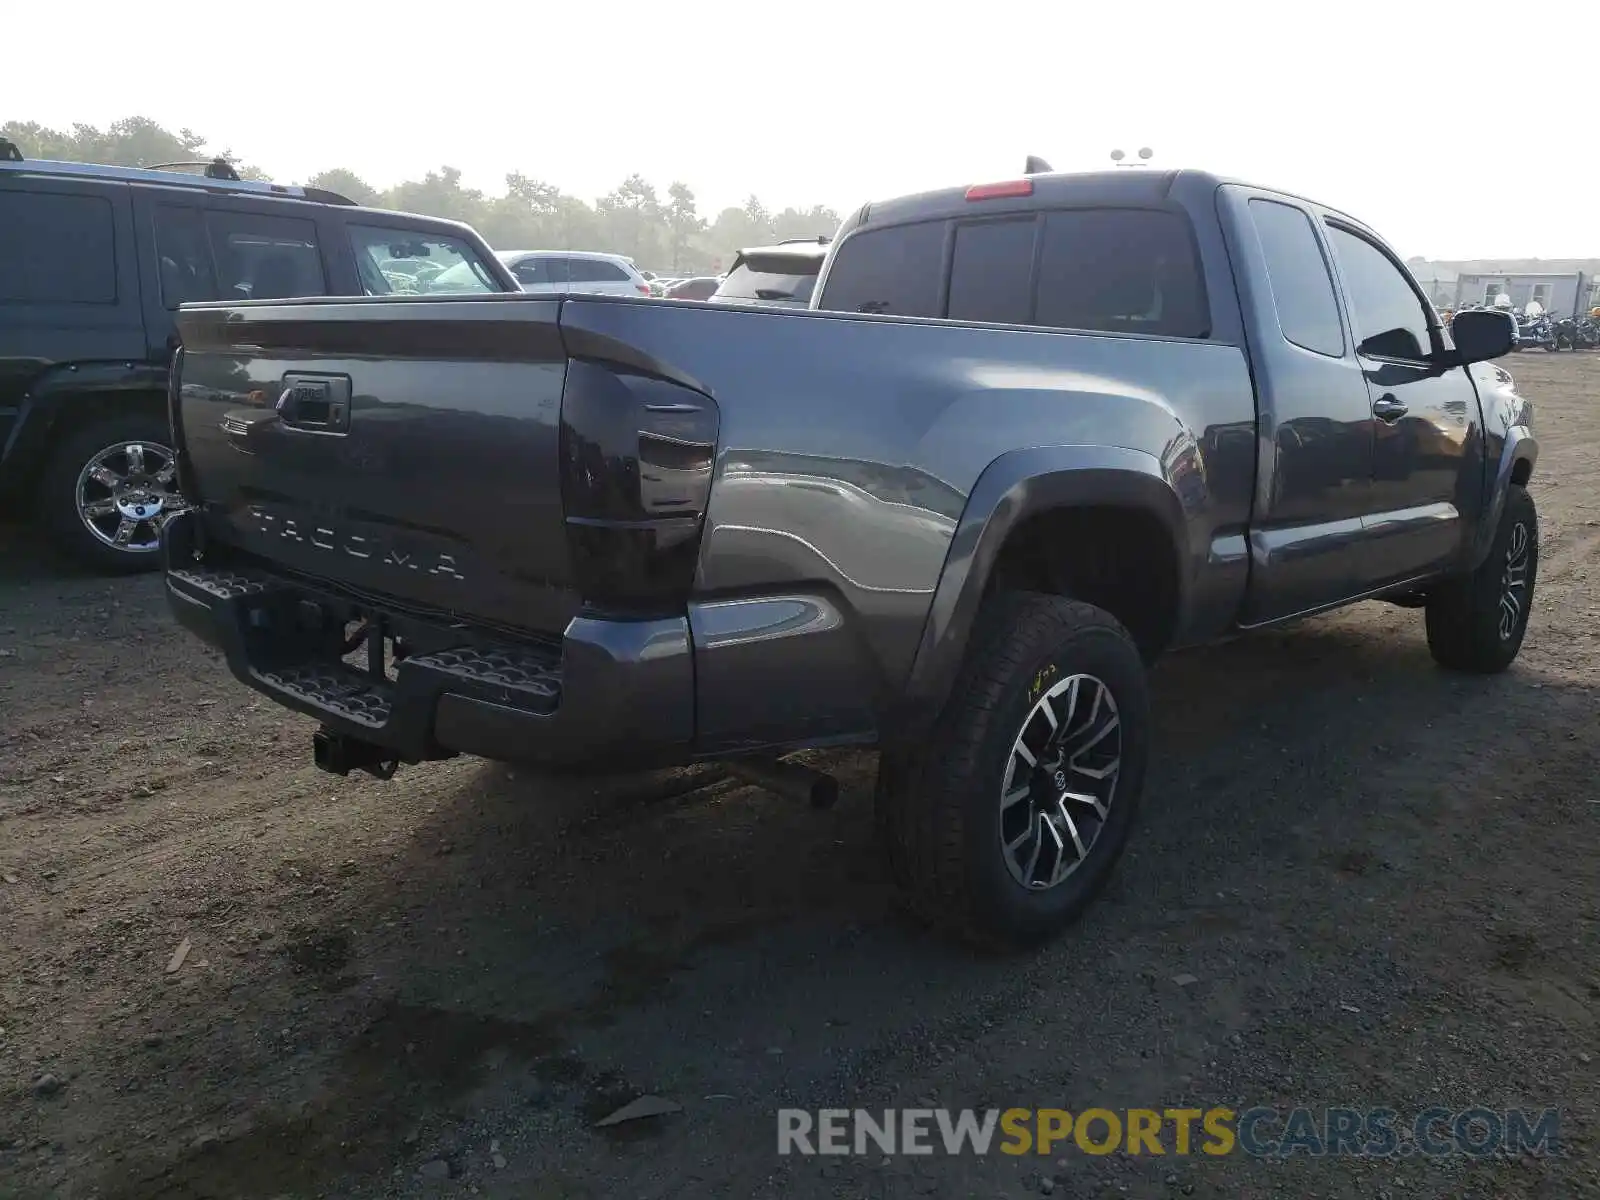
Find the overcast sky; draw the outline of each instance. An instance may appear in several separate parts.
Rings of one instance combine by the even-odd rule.
[[[710,0],[386,4],[167,0],[154,8],[67,1],[24,6],[7,13],[0,118],[100,125],[134,113],[200,132],[288,182],[340,164],[382,187],[446,163],[492,193],[514,169],[591,199],[636,170],[661,187],[682,178],[710,213],[753,192],[771,207],[827,203],[843,211],[873,197],[1012,175],[1031,152],[1066,170],[1106,166],[1112,148],[1153,147],[1155,165],[1202,167],[1310,195],[1368,221],[1409,256],[1600,256],[1600,7],[1566,0],[1533,3],[1341,0],[1325,5],[982,0],[721,3]]]

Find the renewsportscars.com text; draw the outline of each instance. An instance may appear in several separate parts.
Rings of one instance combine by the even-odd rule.
[[[1208,1108],[1123,1109],[1089,1108],[1076,1113],[1063,1109],[838,1109],[777,1111],[779,1155],[918,1155],[1057,1154],[1071,1147],[1090,1155],[1247,1155],[1255,1157],[1388,1157],[1517,1154],[1560,1155],[1559,1111],[1428,1108],[1408,1117],[1388,1108]]]

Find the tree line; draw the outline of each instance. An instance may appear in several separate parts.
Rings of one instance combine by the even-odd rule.
[[[589,202],[526,174],[509,173],[504,194],[496,195],[463,186],[459,169],[445,165],[383,190],[347,169],[334,167],[297,182],[341,193],[357,203],[453,219],[473,225],[497,249],[598,249],[630,256],[641,268],[690,275],[725,268],[740,247],[834,233],[840,214],[823,205],[770,211],[755,195],[710,217],[700,214],[694,193],[685,182],[673,181],[663,194],[639,174],[629,175],[610,192]],[[0,127],[0,136],[15,143],[26,157],[136,166],[224,157],[243,178],[266,179],[271,176],[226,148],[211,152],[209,139],[185,127],[174,132],[142,116],[114,122],[105,129],[78,123],[69,130],[52,129],[35,122],[12,121]]]

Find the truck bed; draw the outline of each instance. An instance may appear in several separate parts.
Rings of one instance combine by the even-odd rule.
[[[1211,342],[627,299],[510,297],[250,303],[186,307],[178,319],[185,346],[173,400],[187,494],[199,499],[192,527],[212,561],[300,581],[405,617],[567,653],[574,621],[663,621],[681,626],[694,666],[694,738],[702,745],[753,739],[807,711],[827,712],[817,736],[869,735],[887,699],[903,690],[928,627],[950,616],[938,595],[948,559],[972,552],[962,523],[971,495],[998,460],[1050,450],[1079,468],[1134,468],[1169,490],[1192,573],[1214,557],[1213,543],[1240,546],[1249,510],[1254,395],[1241,347]],[[751,685],[787,658],[775,644],[793,646],[808,696],[751,701]],[[1229,495],[1208,490],[1207,456],[1232,452],[1243,461],[1214,477],[1237,481]],[[1239,597],[1216,594],[1208,610],[1223,614]],[[1221,590],[1243,590],[1243,558],[1238,569]]]

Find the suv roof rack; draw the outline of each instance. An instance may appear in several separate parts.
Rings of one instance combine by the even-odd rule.
[[[203,176],[212,179],[239,182],[240,177],[233,165],[221,156],[211,160],[186,160],[152,165],[151,170],[165,170],[181,167],[204,167]]]
[[[194,187],[307,200],[319,203],[356,207],[355,201],[328,189],[284,185],[263,181],[241,179],[234,167],[222,158],[205,161],[167,163],[148,168],[24,158],[19,148],[12,142],[0,138],[0,171],[121,181],[125,182]],[[204,167],[203,175],[171,168]]]
[[[833,235],[825,234],[804,237],[783,239],[776,244],[782,245],[797,244],[816,244],[825,245],[831,243]]]

